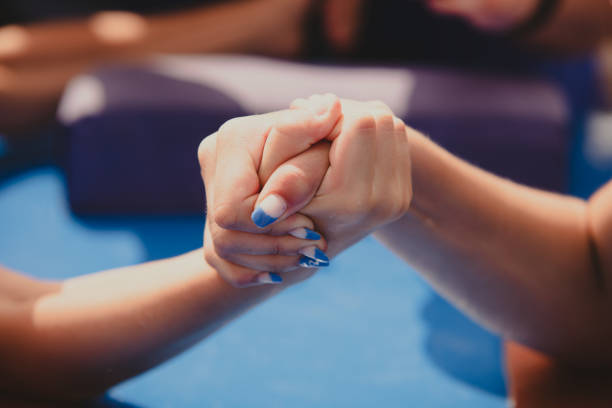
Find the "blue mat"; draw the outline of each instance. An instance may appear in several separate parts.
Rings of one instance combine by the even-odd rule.
[[[504,383],[500,340],[472,323],[435,294],[416,274],[372,238],[368,238],[336,259],[328,270],[262,305],[189,351],[154,370],[112,389],[99,406],[120,407],[368,407],[381,405],[386,408],[410,406],[444,408],[506,407],[506,388]],[[76,218],[69,212],[61,173],[53,167],[41,167],[0,178],[0,263],[42,278],[65,278],[109,268],[175,255],[200,246],[203,223],[202,218]]]

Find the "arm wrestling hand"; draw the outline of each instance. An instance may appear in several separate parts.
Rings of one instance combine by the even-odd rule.
[[[327,138],[332,144],[329,157],[330,165],[316,193],[310,203],[299,211],[314,221],[316,228],[327,238],[329,256],[334,256],[379,228],[398,219],[408,211],[412,197],[411,168],[409,145],[409,135],[411,131],[382,101],[358,102],[350,100],[342,100],[342,119]],[[301,99],[295,101],[292,107],[307,109],[321,103],[321,96],[314,96],[307,100]],[[269,187],[266,183],[259,198],[265,199]]]
[[[216,269],[225,280],[234,286],[241,287],[270,283],[279,283],[283,280],[277,273],[297,269],[303,254],[322,253],[326,246],[325,240],[315,232],[313,221],[295,211],[308,203],[316,191],[327,168],[329,143],[320,143],[331,131],[338,121],[341,112],[339,102],[335,100],[316,109],[298,109],[234,119],[223,125],[219,131],[205,139],[200,145],[199,156],[207,199],[207,216],[204,251],[207,262]],[[259,201],[259,211],[254,214],[255,225],[251,217],[262,186],[270,177],[273,184],[284,188],[270,189],[266,202]],[[295,274],[290,280],[298,280],[307,273]],[[263,166],[263,158],[275,167]]]

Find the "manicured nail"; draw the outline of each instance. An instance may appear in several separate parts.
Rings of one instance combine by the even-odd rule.
[[[258,283],[267,284],[279,284],[283,282],[282,278],[279,274],[275,273],[262,273],[257,276],[257,281]]]
[[[314,246],[310,246],[310,247],[303,248],[298,251],[300,254],[310,258],[321,262],[325,262],[329,263],[329,259],[327,255],[320,249],[319,248]]]
[[[251,216],[252,221],[254,222],[256,226],[263,228],[273,223],[281,217],[285,212],[287,208],[286,202],[279,196],[274,194],[267,197],[256,207]]]
[[[302,227],[289,231],[289,235],[301,239],[303,239],[315,241],[319,240],[322,238],[320,234],[312,230],[307,228]]]
[[[316,268],[325,267],[329,266],[329,262],[324,261],[320,261],[315,259],[310,258],[306,256],[301,256],[299,262],[299,263],[301,267],[310,268]]]

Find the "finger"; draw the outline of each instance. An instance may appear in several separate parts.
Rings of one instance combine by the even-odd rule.
[[[261,228],[256,225],[252,219],[251,211],[255,206],[258,196],[254,195],[245,200],[245,202],[238,205],[232,210],[229,206],[227,209],[230,214],[217,213],[216,216],[212,210],[209,214],[209,219],[212,219],[211,224],[218,228],[237,231],[247,232],[260,235],[264,234],[273,235],[288,235],[292,231],[296,230],[297,235],[302,233],[302,229],[307,230],[311,238],[318,233],[315,229],[314,225],[311,219],[304,215],[299,213],[291,215],[279,221]],[[235,208],[245,208],[245,210],[238,210]],[[301,236],[295,235],[298,239]]]
[[[239,222],[241,214],[250,213],[249,207],[253,204],[260,187],[259,178],[257,174],[259,160],[265,143],[265,139],[271,125],[265,115],[233,119],[225,123],[217,132],[214,156],[215,160],[214,178],[208,177],[208,170],[205,174],[209,217],[214,222],[230,228]],[[252,202],[248,202],[249,198]]]
[[[212,188],[214,180],[216,165],[216,148],[217,132],[203,139],[198,148],[198,160],[200,165],[202,181],[205,187],[204,191],[205,195],[205,202],[207,206],[213,202],[213,188]],[[206,188],[207,186],[211,186],[211,188]]]
[[[315,259],[305,255],[297,256],[274,256],[266,255],[258,256],[239,254],[235,254],[231,260],[232,263],[251,270],[276,273],[285,273],[293,271],[301,267],[308,268],[323,268],[329,266],[329,260],[327,256],[323,256],[319,259]],[[314,254],[315,249],[308,253]]]
[[[261,272],[239,265],[234,264],[219,257],[215,250],[213,245],[209,245],[210,239],[210,232],[208,225],[205,229],[204,246],[204,256],[206,261],[226,282],[235,287],[239,288],[243,288],[268,284],[280,284],[284,281],[281,276],[273,272]]]
[[[375,142],[377,147],[376,152],[374,171],[374,181],[372,187],[372,194],[379,197],[384,196],[389,186],[395,186],[396,176],[395,170],[396,164],[394,158],[396,154],[397,142],[395,130],[395,118],[390,108],[380,102],[372,102],[367,104],[373,107],[372,114],[376,123]]]
[[[327,94],[325,95],[313,95],[306,104],[301,104],[301,108],[292,110],[291,114],[282,119],[271,129],[265,145],[259,172],[260,179],[264,184],[270,176],[281,164],[307,150],[312,146],[328,136],[338,121],[341,115],[341,107],[339,99],[335,95]],[[298,106],[292,103],[292,107]]]
[[[366,196],[373,182],[376,153],[378,148],[374,137],[376,133],[376,122],[372,114],[363,108],[363,104],[343,100],[343,118],[342,131],[343,135],[334,141],[329,154],[331,171],[327,173],[316,195],[322,196],[334,193],[338,197],[341,191],[357,193],[353,197]],[[344,197],[347,201],[352,197]]]
[[[329,112],[317,117],[310,110],[288,110],[265,115],[236,119],[227,123],[219,130],[216,153],[217,159],[212,208],[213,220],[229,228],[240,225],[240,220],[246,214],[251,214],[255,200],[260,188],[260,180],[258,173],[263,162],[264,146],[269,136],[276,133],[275,139],[279,139],[276,128],[304,136],[313,143],[325,137],[328,126],[323,126],[323,121],[331,121],[334,114],[339,116],[339,109],[335,112]],[[269,157],[267,163],[271,163],[276,167],[300,152],[289,144],[278,146],[274,146],[265,149]],[[275,220],[280,218],[288,207],[294,207],[289,196],[289,201],[281,195],[272,198],[264,208]],[[307,143],[298,149],[308,149],[311,145]]]
[[[302,250],[306,248],[315,247],[323,251],[326,249],[326,241],[321,237],[317,240],[307,240],[288,235],[281,236],[259,235],[237,231],[222,229],[210,225],[210,235],[212,239],[208,244],[213,245],[216,252],[220,257],[231,261],[234,254],[257,255],[272,255],[295,256],[302,254]],[[320,256],[316,259],[322,259]]]
[[[309,203],[319,187],[329,167],[329,154],[330,144],[324,141],[318,143],[305,152],[281,165],[272,174],[259,195],[252,216],[253,223],[258,226],[266,226],[276,221],[277,217],[284,218],[292,215]]]

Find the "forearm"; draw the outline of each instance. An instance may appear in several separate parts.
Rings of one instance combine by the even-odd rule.
[[[199,250],[175,258],[83,276],[66,281],[55,292],[44,295],[24,306],[14,320],[18,329],[13,337],[3,340],[3,345],[2,386],[45,396],[80,398],[94,395],[121,381],[157,365],[199,341],[244,311],[287,286],[265,286],[249,289],[236,289],[227,284],[203,260],[203,252]],[[294,279],[304,278],[298,274]]]
[[[245,0],[181,11],[147,16],[124,12],[102,12],[85,19],[39,23],[21,26],[11,26],[0,28],[0,38],[6,43],[0,50],[0,63],[12,66],[19,66],[88,58],[113,57],[144,55],[157,52],[184,53],[227,52],[252,52],[257,45],[257,33],[262,31],[262,26],[272,20],[268,13],[264,13],[259,1]]]
[[[525,39],[526,44],[548,51],[564,53],[575,53],[592,52],[605,37],[612,35],[612,8],[608,0],[559,0],[560,3],[555,13],[548,23]]]
[[[422,136],[416,134],[411,138],[412,148],[414,197],[411,210],[406,216],[377,233],[378,237],[417,269],[438,290],[464,311],[487,327],[507,337],[548,352],[572,358],[573,353],[580,354],[610,349],[606,337],[611,331],[606,311],[610,301],[592,263],[586,203],[576,199],[526,188],[484,172],[454,157]]]

